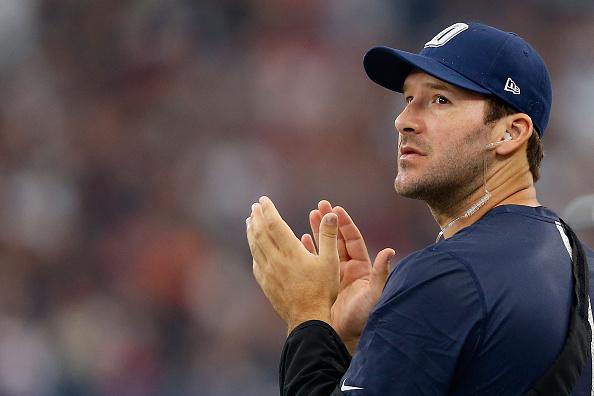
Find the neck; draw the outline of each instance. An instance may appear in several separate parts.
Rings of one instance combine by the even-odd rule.
[[[524,170],[512,167],[497,169],[486,181],[486,187],[490,194],[490,198],[474,212],[471,208],[478,206],[479,201],[484,200],[485,190],[482,184],[464,199],[461,204],[444,208],[430,204],[431,212],[442,230],[444,238],[449,238],[460,230],[469,226],[475,222],[495,206],[511,204],[535,207],[540,205],[537,199],[532,177],[527,165]],[[466,216],[469,212],[473,213]]]

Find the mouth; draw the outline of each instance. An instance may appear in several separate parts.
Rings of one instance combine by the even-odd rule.
[[[410,146],[401,146],[400,149],[400,159],[411,159],[424,156],[426,155],[415,148]]]

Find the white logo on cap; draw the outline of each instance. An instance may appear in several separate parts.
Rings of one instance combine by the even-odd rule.
[[[424,48],[433,47],[439,47],[444,45],[454,37],[465,30],[470,26],[464,23],[456,23],[446,28],[436,35],[435,37],[425,44]]]
[[[506,82],[504,90],[512,93],[515,95],[520,95],[520,87],[510,78],[508,78]]]

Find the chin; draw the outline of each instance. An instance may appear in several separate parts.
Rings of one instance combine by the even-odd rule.
[[[411,180],[406,181],[398,177],[394,181],[394,188],[395,192],[399,195],[407,198],[411,198],[415,199],[418,198],[419,188],[419,184],[411,181]]]
[[[397,194],[403,197],[425,201],[432,198],[435,194],[435,191],[438,187],[429,180],[423,180],[419,178],[413,178],[409,174],[407,178],[402,175],[398,175],[394,181],[394,189]]]
[[[396,188],[395,186],[395,191],[398,195],[406,198],[415,199],[423,199],[421,195],[416,190],[412,189],[408,189]]]

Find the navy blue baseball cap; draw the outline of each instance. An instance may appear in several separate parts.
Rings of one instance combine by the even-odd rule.
[[[541,138],[548,123],[552,99],[552,90],[548,70],[542,58],[526,41],[514,33],[502,31],[480,23],[457,23],[440,32],[417,54],[382,46],[370,49],[364,57],[364,67],[371,80],[384,87],[400,93],[405,79],[413,69],[419,69],[441,80],[477,93],[495,96],[515,109],[530,116]]]

